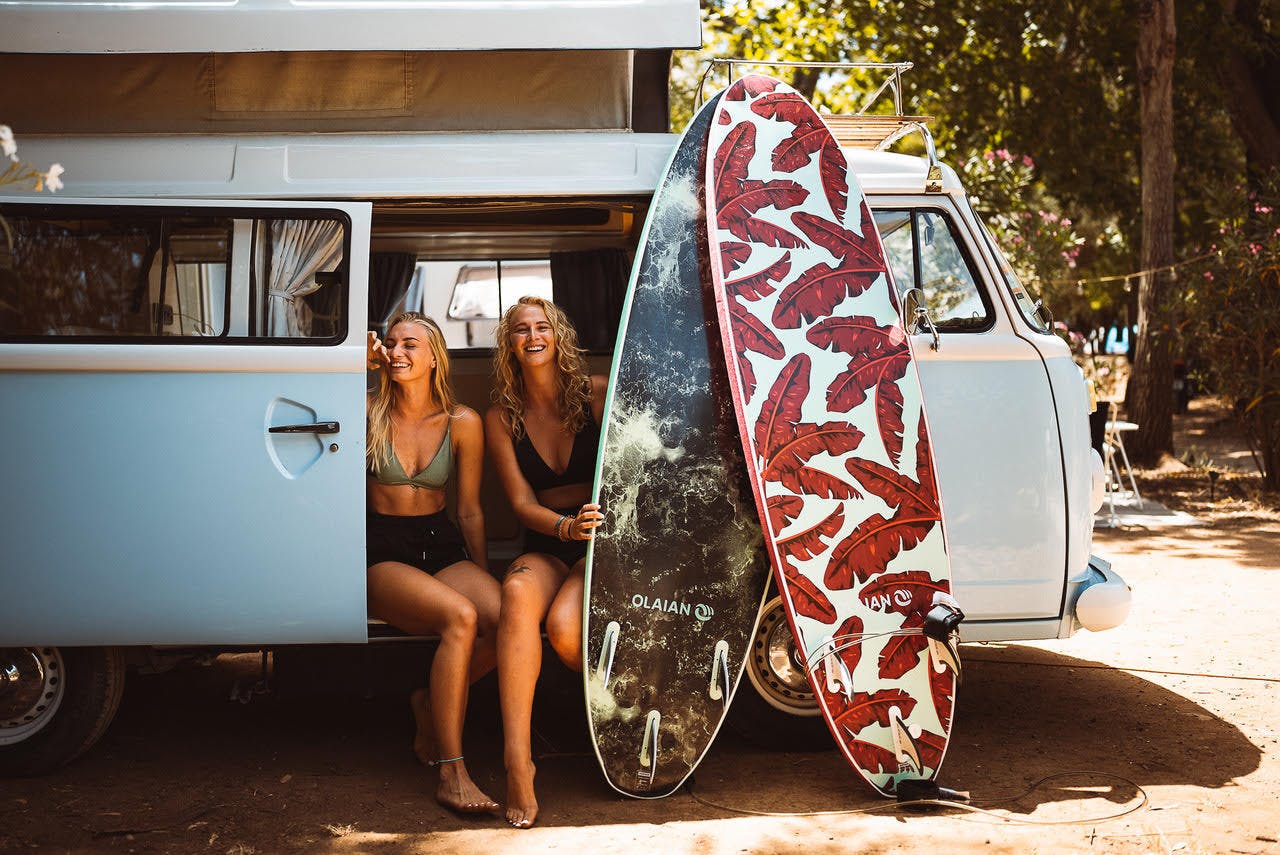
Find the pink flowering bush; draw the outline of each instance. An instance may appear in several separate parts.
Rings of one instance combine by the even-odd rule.
[[[1280,489],[1280,174],[1273,174],[1258,193],[1247,193],[1240,187],[1228,192],[1218,202],[1218,240],[1209,250],[1215,255],[1202,275],[1192,277],[1186,291],[1188,341],[1194,344],[1204,378],[1211,388],[1235,403],[1237,413],[1245,427],[1269,489]]]
[[[1034,287],[1052,304],[1052,295],[1074,281],[1076,264],[1084,240],[1075,232],[1072,220],[1060,214],[1056,202],[1044,194],[1036,180],[1035,164],[1031,156],[1015,154],[1003,148],[972,157],[961,166],[963,177],[975,208],[985,220],[1023,283]]]

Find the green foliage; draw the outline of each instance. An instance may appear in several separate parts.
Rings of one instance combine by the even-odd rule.
[[[1084,239],[1075,232],[1071,219],[1058,213],[1060,206],[1046,194],[1036,179],[1035,164],[1030,156],[1013,154],[1004,148],[969,157],[961,167],[962,177],[976,211],[984,217],[1005,252],[1019,279],[1048,296],[1064,287],[1075,288],[1071,274],[1075,269]]]
[[[1217,253],[1212,264],[1186,288],[1188,341],[1193,342],[1201,374],[1213,390],[1233,401],[1264,468],[1264,480],[1271,489],[1280,489],[1280,172],[1263,179],[1261,192],[1252,192],[1239,185],[1217,195],[1212,204],[1217,213],[1217,242],[1210,248]]]

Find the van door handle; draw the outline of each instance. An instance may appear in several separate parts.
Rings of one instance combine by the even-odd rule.
[[[288,434],[301,433],[323,434],[325,435],[338,433],[340,429],[340,423],[336,421],[323,421],[306,424],[274,426],[269,428],[269,433],[284,433]]]

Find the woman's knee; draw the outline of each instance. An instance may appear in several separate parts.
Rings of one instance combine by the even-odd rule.
[[[566,666],[574,670],[580,670],[582,666],[582,623],[580,610],[566,607],[557,607],[549,612],[546,622],[546,631],[549,644]]]
[[[445,616],[444,626],[441,632],[443,638],[470,643],[476,638],[479,624],[477,609],[470,601],[460,598],[458,602],[451,604]]]

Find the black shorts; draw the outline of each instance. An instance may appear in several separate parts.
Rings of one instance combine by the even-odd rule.
[[[586,556],[589,541],[583,540],[562,541],[554,536],[527,529],[525,540],[525,552],[547,554],[562,560],[571,570],[579,560]],[[579,507],[560,509],[554,509],[557,514],[566,514],[572,517],[579,511]]]
[[[366,518],[367,566],[388,561],[400,562],[432,574],[455,563],[470,559],[460,531],[443,510],[434,514],[422,516],[383,515],[369,510]]]

